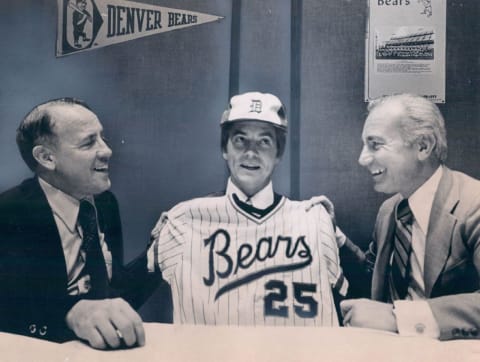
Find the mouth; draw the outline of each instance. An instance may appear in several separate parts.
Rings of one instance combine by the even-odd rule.
[[[387,170],[383,169],[378,169],[380,170],[375,170],[371,171],[371,174],[374,178],[379,176],[383,174]]]
[[[108,173],[109,169],[108,166],[97,166],[99,167],[95,167],[94,170],[96,172],[104,173]]]
[[[260,166],[251,165],[241,164],[240,166],[245,169],[251,171],[255,171],[260,169]]]

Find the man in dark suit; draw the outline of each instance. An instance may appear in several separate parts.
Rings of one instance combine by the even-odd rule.
[[[47,102],[36,107],[24,118],[17,131],[17,143],[23,159],[36,176],[0,195],[0,330],[55,341],[62,341],[77,338],[87,341],[92,346],[99,349],[143,345],[145,340],[141,318],[132,307],[139,307],[158,283],[157,276],[147,274],[146,259],[143,255],[126,267],[122,266],[122,234],[118,206],[114,195],[108,191],[110,184],[108,165],[112,152],[104,140],[102,126],[97,117],[84,102],[66,98]]]
[[[422,335],[441,339],[468,338],[480,338],[480,182],[462,173],[451,170],[444,165],[447,153],[446,135],[443,118],[436,105],[423,97],[407,94],[403,94],[382,98],[371,103],[362,136],[364,145],[358,162],[371,173],[376,191],[395,195],[383,203],[378,213],[374,231],[374,239],[369,249],[366,260],[374,260],[371,291],[371,299],[344,300],[341,305],[345,325],[396,331],[404,335]]]

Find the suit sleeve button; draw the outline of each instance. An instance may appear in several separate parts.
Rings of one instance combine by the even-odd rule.
[[[39,333],[41,336],[45,336],[47,333],[47,328],[48,330],[47,325],[46,327],[45,325],[41,327],[39,331]]]
[[[36,324],[31,324],[29,327],[29,331],[31,334],[35,334],[36,332]]]
[[[415,331],[419,334],[423,334],[425,332],[425,328],[426,328],[424,324],[420,323],[417,323],[415,326]]]
[[[471,328],[470,330],[470,334],[475,337],[478,336],[478,329],[474,328]]]

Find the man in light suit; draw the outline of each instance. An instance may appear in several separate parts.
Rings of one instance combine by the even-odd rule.
[[[73,99],[65,98],[47,102],[36,107],[24,118],[17,131],[17,144],[24,160],[36,175],[0,195],[0,330],[58,342],[78,338],[99,349],[138,346],[144,345],[145,339],[141,318],[132,307],[138,307],[153,290],[159,281],[156,275],[147,274],[145,254],[126,267],[122,265],[122,234],[118,206],[114,195],[110,192],[109,161],[112,153],[103,136],[103,128],[97,117],[84,102]]]
[[[366,261],[374,261],[370,299],[358,299],[346,300],[341,303],[344,325],[380,329],[399,333],[403,335],[423,335],[443,340],[459,338],[480,338],[480,182],[462,173],[451,170],[444,165],[447,153],[446,135],[443,117],[435,104],[422,97],[409,94],[400,94],[379,99],[369,104],[369,114],[365,122],[362,137],[364,145],[358,161],[371,173],[376,191],[395,195],[383,203],[378,213],[373,236]],[[339,232],[338,242],[342,245],[345,239]],[[353,244],[347,239],[346,248]]]

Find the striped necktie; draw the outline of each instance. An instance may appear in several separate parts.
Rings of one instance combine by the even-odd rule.
[[[84,273],[90,275],[90,279],[91,289],[89,293],[90,296],[95,299],[101,299],[106,297],[108,293],[108,276],[104,257],[101,249],[98,231],[97,221],[95,208],[89,201],[81,200],[78,218],[78,222],[82,229],[83,238],[82,249],[85,251],[86,257]]]
[[[412,233],[413,215],[409,206],[407,199],[403,199],[397,206],[395,222],[394,242],[394,246],[391,270],[391,283],[390,281],[392,299],[403,299],[406,297],[409,284],[410,265],[409,260],[412,249],[411,241],[412,239]]]

